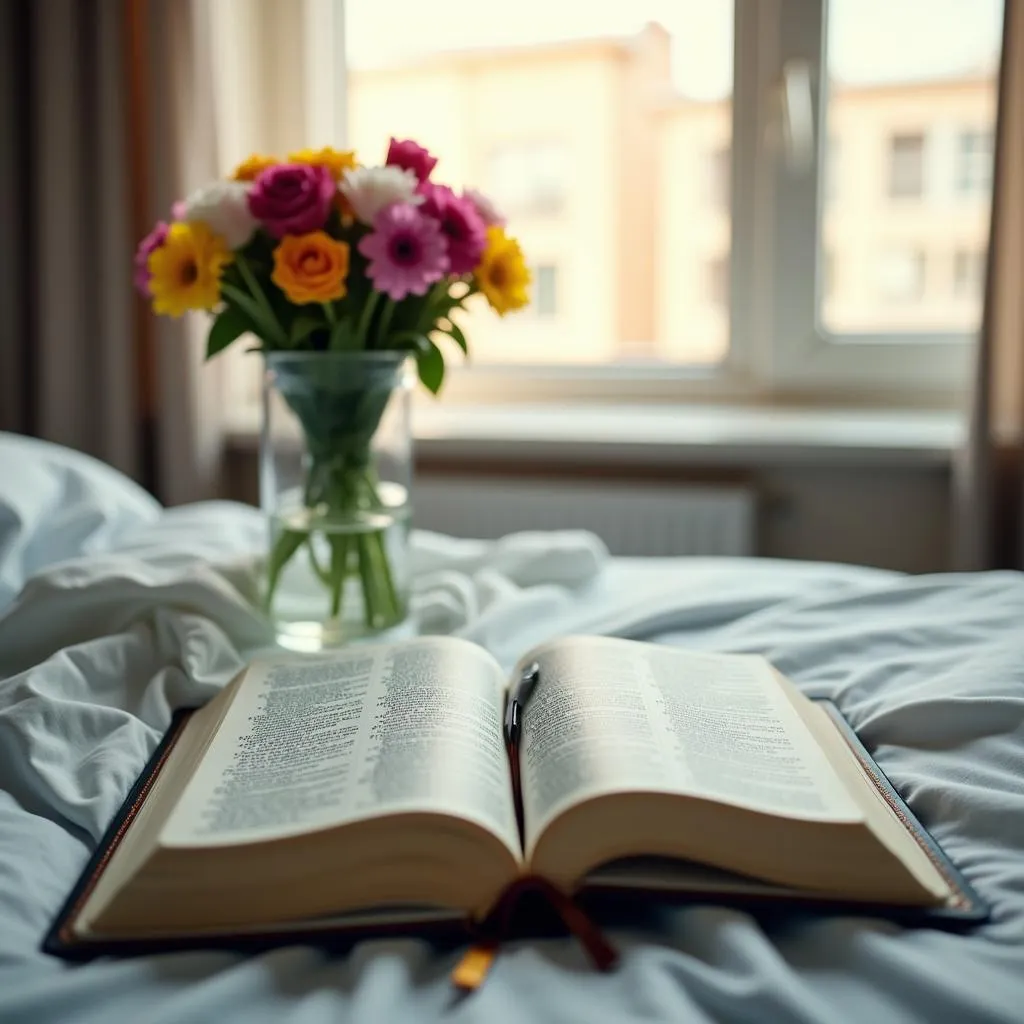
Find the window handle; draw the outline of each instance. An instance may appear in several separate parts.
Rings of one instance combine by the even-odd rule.
[[[813,163],[815,143],[815,126],[811,82],[811,65],[807,60],[793,59],[786,62],[783,67],[781,89],[783,148],[788,169],[796,173],[806,172]]]

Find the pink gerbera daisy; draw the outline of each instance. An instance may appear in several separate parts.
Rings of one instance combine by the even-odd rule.
[[[451,273],[458,275],[472,272],[478,266],[486,245],[486,226],[475,206],[469,199],[456,196],[449,187],[422,181],[416,190],[425,198],[420,210],[425,214],[436,219],[446,240]]]
[[[372,233],[364,237],[358,244],[359,251],[370,260],[367,273],[377,289],[397,302],[410,294],[423,295],[429,286],[448,273],[449,263],[445,240],[437,221],[421,213],[419,208],[407,203],[395,203],[384,208],[375,216]]]

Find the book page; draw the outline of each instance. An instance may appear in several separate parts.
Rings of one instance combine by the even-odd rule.
[[[669,792],[728,802],[762,812],[813,820],[858,821],[863,816],[806,726],[780,688],[767,661],[753,656],[703,654],[609,638],[568,638],[547,645],[528,656],[540,664],[540,679],[524,714],[521,759],[528,850],[547,822],[569,805],[606,793],[638,791]]]
[[[518,854],[519,848],[509,770],[501,729],[504,700],[502,672],[487,653],[464,640],[420,639],[396,646],[355,649],[334,656],[279,659],[255,664],[241,683],[238,694],[160,838],[163,845],[224,845],[283,837],[373,816],[403,812],[440,812],[474,820],[499,836]]]

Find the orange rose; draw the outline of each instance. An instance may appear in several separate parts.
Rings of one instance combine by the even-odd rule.
[[[328,236],[323,230],[298,235],[285,235],[275,250],[272,280],[294,304],[323,303],[343,298],[347,293],[346,279],[349,268],[349,246]]]

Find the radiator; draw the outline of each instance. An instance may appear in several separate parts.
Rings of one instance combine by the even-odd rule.
[[[428,476],[418,478],[415,487],[415,522],[418,527],[457,536],[491,539],[522,530],[588,529],[601,537],[614,555],[633,556],[710,555],[748,556],[755,551],[755,503],[753,491],[741,486],[639,486],[632,483],[579,482],[558,480]]]

